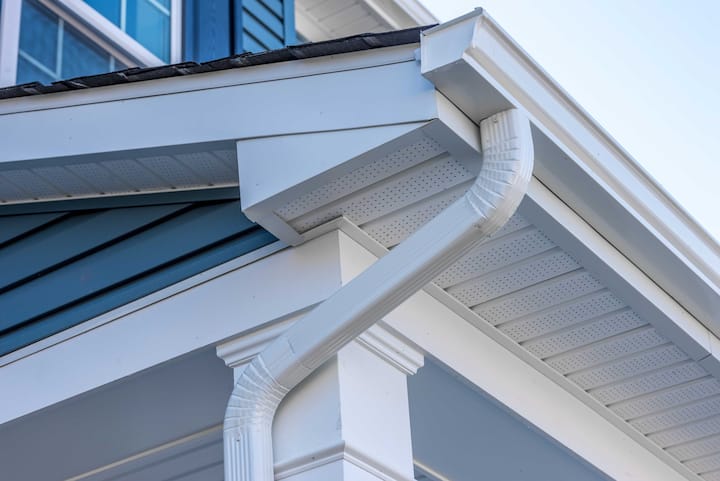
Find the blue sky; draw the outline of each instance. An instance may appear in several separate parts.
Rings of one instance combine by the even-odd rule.
[[[710,234],[720,240],[720,92],[720,0],[486,0],[480,4],[472,0],[423,0],[424,4],[443,22],[481,6],[613,136]]]

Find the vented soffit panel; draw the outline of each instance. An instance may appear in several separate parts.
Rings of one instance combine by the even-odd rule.
[[[500,231],[437,277],[434,283],[476,315],[475,323],[489,325],[585,392],[588,397],[625,423],[628,430],[635,430],[694,473],[700,474],[698,458],[710,457],[702,467],[720,462],[720,441],[712,443],[713,436],[720,439],[720,380],[702,365],[703,356],[692,356],[663,334],[651,319],[643,317],[617,292],[602,282],[578,260],[561,248],[531,221],[517,213]],[[473,174],[426,139],[409,148],[421,154],[410,160],[388,159],[388,170],[375,182],[359,187],[358,179],[371,178],[369,172],[353,172],[284,206],[278,213],[302,233],[340,216],[356,224],[383,246],[391,248],[462,195],[474,178]],[[358,192],[347,197],[337,194],[338,185],[358,185]],[[321,199],[330,201],[320,206]]]
[[[547,232],[535,222],[539,218],[526,202],[503,228],[483,244],[475,248],[435,279],[434,284],[475,315],[473,323],[490,327],[564,378],[568,385],[583,391],[588,400],[631,431],[636,432],[692,480],[720,461],[720,437],[720,370],[708,368],[708,348],[678,335],[678,328],[646,308],[650,301],[642,300],[598,273],[582,254],[573,254],[564,248],[568,241],[549,228]],[[395,246],[465,193],[476,176],[480,158],[459,160],[448,151],[446,141],[440,140],[425,125],[368,134],[375,142],[357,147],[368,150],[354,157],[344,138],[335,138],[332,144],[347,149],[349,160],[317,174],[316,179],[296,180],[303,189],[278,192],[256,199],[249,193],[250,210],[264,226],[276,229],[281,225],[300,240],[313,237],[340,218],[358,227],[386,249]],[[238,144],[239,157],[250,156],[251,146]],[[295,158],[302,157],[300,144],[288,145]],[[703,479],[715,479],[710,471]],[[333,159],[343,158],[332,151]],[[243,193],[253,190],[246,184]]]

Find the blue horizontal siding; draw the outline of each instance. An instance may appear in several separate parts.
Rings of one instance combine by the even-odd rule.
[[[261,52],[267,49],[261,44],[253,37],[246,32],[243,32],[242,41],[243,47],[246,51],[253,52]]]
[[[271,32],[281,41],[284,39],[284,28],[282,18],[269,9],[261,2],[257,0],[243,0],[243,9],[258,22],[261,23],[264,28]]]
[[[262,5],[269,10],[279,18],[282,19],[284,16],[284,10],[283,12],[284,7],[283,3],[288,4],[292,4],[292,1],[286,2],[279,0],[258,0]]]
[[[39,229],[8,244],[0,250],[0,275],[5,287],[0,290],[0,356],[58,332],[186,278],[275,241],[274,237],[244,217],[237,200],[110,209],[92,212],[78,211],[67,214],[44,229]],[[17,222],[17,216],[0,217],[0,232],[4,225]]]
[[[184,60],[202,62],[218,59],[232,54],[230,41],[232,29],[231,20],[231,9],[230,0],[183,0],[183,35],[184,39],[183,52]]]
[[[279,2],[273,2],[274,8],[269,8],[268,3],[255,0],[242,0],[242,16],[241,16],[243,39],[243,43],[242,47],[245,51],[256,52],[281,48],[288,43],[286,39],[286,20],[282,15],[278,15],[277,10],[282,10],[283,5]]]
[[[257,19],[252,14],[246,13],[243,16],[244,34],[251,37],[262,47],[261,51],[277,49],[283,47],[283,41],[282,36],[277,35],[263,23]],[[250,48],[250,45],[244,45],[245,51],[254,51]]]
[[[257,52],[281,48],[286,45],[295,43],[294,0],[184,0],[184,30],[183,59],[202,62],[245,52]]]

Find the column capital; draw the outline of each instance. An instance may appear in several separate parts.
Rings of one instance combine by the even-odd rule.
[[[224,361],[227,366],[238,372],[237,368],[241,367],[248,363],[258,354],[271,342],[288,328],[295,319],[293,318],[273,323],[265,327],[226,341],[216,346],[216,355]]]
[[[418,369],[424,365],[424,355],[413,344],[382,321],[380,321],[362,334],[355,341],[372,352],[407,375],[412,375],[416,373]]]
[[[414,374],[424,365],[424,355],[403,336],[399,334],[382,321],[380,321],[358,337],[355,341],[408,376]],[[243,366],[249,362],[273,340],[288,328],[295,318],[275,323],[263,328],[219,344],[216,348],[216,353],[225,363],[229,367],[235,369]]]

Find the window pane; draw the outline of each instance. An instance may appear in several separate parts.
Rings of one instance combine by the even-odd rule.
[[[16,84],[23,84],[38,81],[45,84],[49,84],[56,79],[34,65],[28,60],[21,56],[18,58]]]
[[[121,0],[85,0],[85,2],[117,26],[121,25]]]
[[[74,29],[66,24],[63,43],[61,78],[66,79],[88,75],[103,73],[109,71],[110,67],[110,55],[96,47],[83,37]]]
[[[22,51],[44,66],[51,71],[57,71],[56,58],[58,35],[58,20],[56,16],[43,7],[33,2],[26,0],[22,6],[19,47]]]
[[[170,62],[170,27],[169,2],[162,2],[158,0],[127,0],[127,9],[126,30],[128,34],[165,62]],[[166,7],[163,3],[168,3]]]

